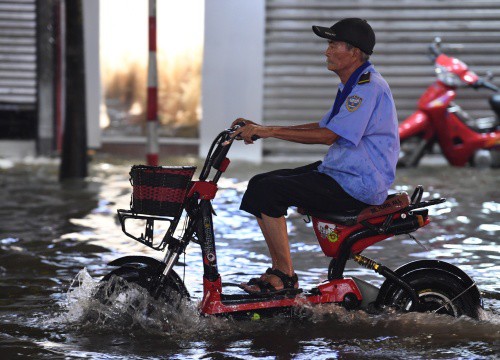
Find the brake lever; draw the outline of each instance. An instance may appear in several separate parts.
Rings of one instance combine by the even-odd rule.
[[[236,140],[240,140],[242,138],[238,139],[239,136],[233,138],[229,136],[242,126],[244,126],[244,122],[240,122],[229,128],[224,131],[226,134],[226,138],[222,143],[223,146],[226,146],[230,144],[236,139]]]

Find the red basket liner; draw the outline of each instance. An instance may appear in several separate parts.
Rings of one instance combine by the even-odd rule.
[[[141,200],[167,201],[178,203],[182,203],[186,194],[186,190],[185,187],[179,188],[153,187],[154,186],[134,186],[133,193],[134,199]]]

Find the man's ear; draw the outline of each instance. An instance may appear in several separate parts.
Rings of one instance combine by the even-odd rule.
[[[359,58],[361,56],[360,49],[356,47],[353,48],[354,52],[353,50],[353,55],[355,58]]]

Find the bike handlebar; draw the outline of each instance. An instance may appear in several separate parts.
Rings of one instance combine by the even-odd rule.
[[[233,142],[237,138],[232,138],[231,135],[238,129],[243,126],[245,126],[245,122],[239,122],[233,126],[219,133],[212,143],[206,158],[204,165],[200,174],[200,180],[206,180],[210,173],[210,170],[213,166],[216,170],[220,170],[221,166],[226,158],[226,156]],[[251,139],[255,141],[261,138],[254,134]]]
[[[437,37],[436,37],[433,42],[428,46],[429,50],[431,53],[432,57],[432,61],[435,61],[438,56],[442,54],[441,47],[441,38]],[[499,87],[498,87],[484,78],[479,78],[476,82],[470,85],[471,86],[476,89],[482,88],[486,88],[493,91],[497,92],[499,91]]]
[[[479,78],[475,83],[471,85],[474,89],[485,88],[497,92],[499,91],[499,88],[494,84],[483,78]]]
[[[498,92],[499,90],[499,88],[497,86],[490,82],[485,80],[483,80],[483,84],[482,86],[493,91]]]

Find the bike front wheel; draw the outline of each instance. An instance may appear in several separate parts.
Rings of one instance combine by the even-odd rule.
[[[105,275],[101,281],[95,293],[94,297],[102,303],[112,303],[123,293],[130,289],[130,284],[135,284],[147,291],[150,296],[161,300],[175,308],[179,307],[183,299],[189,299],[189,294],[179,276],[172,270],[168,277],[160,284],[157,282],[161,274],[161,269],[155,269],[151,267],[141,266],[132,266],[126,265],[118,268]]]

